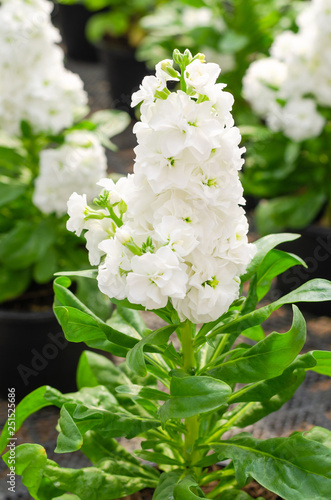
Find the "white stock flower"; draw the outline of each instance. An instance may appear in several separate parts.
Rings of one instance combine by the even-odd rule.
[[[161,247],[155,254],[146,253],[140,256],[135,255],[131,260],[132,270],[127,277],[127,292],[129,301],[136,304],[140,304],[149,309],[155,309],[165,307],[168,301],[168,297],[179,298],[184,299],[186,292],[186,285],[188,278],[185,271],[186,266],[180,263],[174,252],[168,247]]]
[[[69,231],[74,232],[79,236],[85,227],[85,219],[88,208],[87,200],[85,194],[80,195],[73,191],[67,203],[67,206],[69,218],[67,222],[66,226]]]
[[[318,136],[322,132],[325,122],[322,116],[316,109],[317,105],[331,107],[331,57],[330,53],[331,33],[331,9],[330,0],[311,0],[296,20],[300,30],[296,33],[286,31],[276,37],[270,51],[271,57],[262,59],[251,64],[243,80],[243,95],[250,103],[254,111],[266,120],[268,126],[275,131],[282,131],[286,136],[295,141],[301,141]]]
[[[57,29],[52,26],[50,15],[52,8],[52,3],[47,0],[12,0],[0,3],[0,43],[1,47],[0,60],[1,77],[0,88],[0,127],[11,134],[20,135],[20,124],[22,120],[28,121],[35,132],[43,132],[56,134],[73,123],[76,117],[81,115],[87,103],[87,95],[83,89],[83,84],[80,78],[64,68],[63,61],[63,51],[56,44],[62,40]]]
[[[145,80],[134,98],[135,103],[141,100],[141,121],[133,127],[137,137],[136,157],[133,174],[114,183],[108,179],[102,179],[98,184],[102,189],[99,201],[104,200],[106,192],[114,208],[104,205],[104,211],[109,213],[107,220],[114,219],[113,235],[106,229],[103,241],[104,219],[84,222],[91,263],[96,263],[101,258],[98,275],[99,289],[111,298],[125,299],[149,309],[164,308],[170,301],[183,320],[187,318],[195,322],[215,320],[227,310],[239,293],[239,277],[245,270],[254,252],[254,247],[247,242],[248,225],[243,210],[239,205],[244,203],[238,172],[243,165],[242,154],[245,149],[238,147],[241,139],[238,129],[234,127],[231,112],[234,97],[223,91],[224,85],[215,83],[220,71],[216,65],[193,61],[188,67],[186,78],[189,95],[182,90],[160,94],[155,91],[160,81],[168,80],[167,67],[172,76],[173,65],[167,60],[158,63],[156,79]],[[200,91],[209,98],[205,101],[197,102]],[[119,199],[124,201],[124,208],[119,211],[117,204]],[[196,92],[191,93],[193,86]]]
[[[59,216],[66,214],[67,201],[74,189],[84,193],[90,202],[98,192],[96,185],[101,176],[106,174],[107,164],[105,152],[99,141],[93,133],[85,131],[76,131],[66,135],[64,145],[54,149],[46,149],[41,152],[40,157],[40,169],[39,176],[36,178],[33,199],[34,204],[44,213],[50,213],[54,212]]]

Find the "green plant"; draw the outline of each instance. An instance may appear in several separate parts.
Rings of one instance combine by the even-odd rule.
[[[304,318],[297,307],[293,305],[293,325],[287,333],[273,333],[265,337],[261,325],[272,313],[283,305],[303,301],[331,300],[331,283],[324,280],[313,280],[273,303],[255,309],[256,305],[266,294],[274,276],[301,260],[273,248],[283,241],[293,239],[295,234],[268,235],[257,242],[257,252],[242,280],[242,284],[250,280],[249,294],[234,302],[228,312],[215,321],[197,327],[189,321],[181,322],[171,305],[153,312],[165,321],[166,325],[155,331],[148,331],[138,310],[142,307],[115,300],[118,309],[107,324],[98,318],[67,289],[71,281],[65,277],[57,278],[54,285],[56,299],[54,310],[68,339],[101,349],[126,358],[126,362],[115,365],[103,356],[87,351],[81,357],[77,372],[78,393],[64,394],[50,387],[41,387],[25,398],[16,408],[16,431],[31,413],[50,405],[60,407],[59,432],[56,453],[69,453],[80,449],[92,461],[92,466],[80,470],[61,467],[47,457],[44,448],[37,444],[21,444],[16,449],[16,469],[33,498],[46,500],[55,498],[108,500],[117,499],[146,487],[155,488],[154,500],[166,499],[187,500],[206,497],[202,489],[211,482],[217,481],[207,498],[228,499],[251,498],[239,490],[253,478],[286,500],[325,500],[329,499],[331,454],[329,430],[315,427],[308,432],[296,432],[287,438],[256,439],[248,432],[225,437],[227,431],[240,429],[277,410],[290,399],[305,377],[307,370],[331,376],[331,352],[315,351],[299,354],[305,342],[306,328]],[[141,449],[130,454],[115,439],[123,436],[130,439],[136,436],[142,437]],[[10,439],[10,429],[6,425],[0,439],[1,450],[5,449]],[[182,346],[177,352],[169,338],[175,330]],[[226,467],[211,471],[209,467],[224,459],[232,459]],[[138,457],[156,463],[157,469],[140,463]],[[10,455],[8,451],[3,458],[9,466]],[[85,274],[92,278],[94,272]]]
[[[87,25],[87,37],[93,42],[97,42],[105,38],[116,39],[135,48],[140,42],[144,34],[139,24],[139,20],[153,9],[159,2],[156,0],[133,0],[129,2],[125,2],[118,0],[59,0],[59,2],[66,5],[81,4],[94,13]]]
[[[291,398],[309,370],[331,376],[331,352],[316,351],[300,354],[305,342],[306,326],[304,318],[297,306],[293,305],[293,322],[288,332],[265,334],[261,324],[283,305],[331,300],[331,281],[315,279],[271,303],[262,303],[275,277],[295,265],[305,263],[299,258],[276,249],[277,245],[298,238],[293,234],[268,235],[252,245],[247,242],[248,228],[243,210],[238,206],[242,194],[237,169],[242,164],[237,131],[231,119],[231,96],[215,83],[220,71],[216,64],[206,64],[202,54],[174,51],[173,61],[161,61],[154,76],[145,79],[132,102],[141,103],[142,122],[136,125],[138,141],[134,174],[115,183],[105,178],[99,183],[103,188],[93,207],[87,205],[83,195],[73,194],[68,205],[70,229],[79,233],[86,228],[90,244],[94,237],[98,245],[90,245],[89,253],[100,260],[99,269],[79,272],[80,278],[97,279],[100,290],[108,295],[116,310],[109,320],[103,321],[69,290],[73,273],[62,273],[54,282],[54,312],[68,340],[100,349],[127,360],[117,365],[97,354],[84,352],[77,367],[77,393],[63,394],[51,387],[41,387],[29,395],[16,408],[16,426],[17,430],[30,414],[45,406],[54,405],[60,408],[56,453],[83,451],[93,465],[81,470],[60,467],[47,458],[44,448],[36,444],[23,444],[16,448],[17,470],[35,500],[49,500],[65,496],[74,500],[115,500],[146,487],[155,488],[153,500],[250,499],[241,488],[253,478],[286,500],[328,500],[331,484],[331,431],[316,427],[307,433],[297,431],[289,437],[258,440],[248,433],[234,433],[278,409]],[[142,437],[141,448],[130,454],[115,439],[122,437],[129,438]],[[150,310],[163,321],[163,326],[154,330],[148,329],[140,312]],[[1,452],[9,443],[13,425],[7,422],[0,439]],[[179,80],[182,90],[170,93],[166,80]],[[230,458],[227,467],[211,470],[211,466]],[[140,464],[139,458],[155,463],[156,467]],[[2,457],[10,467],[10,450]],[[204,487],[215,481],[210,492],[205,495]]]
[[[95,137],[96,145],[99,141],[114,150],[115,146],[108,138],[122,131],[127,126],[129,118],[125,113],[113,111],[101,111],[63,131],[57,135],[34,132],[27,122],[22,122],[21,137],[11,138],[4,136],[1,147],[0,170],[0,238],[1,242],[0,257],[0,303],[17,298],[34,283],[40,285],[50,283],[56,270],[83,269],[88,266],[88,260],[83,247],[83,239],[78,239],[66,230],[66,201],[63,197],[63,189],[55,177],[53,184],[54,192],[61,204],[59,213],[52,211],[47,213],[36,205],[35,195],[37,182],[40,175],[40,155],[51,154],[56,151],[61,151],[61,147],[65,145],[67,137],[76,137],[71,134],[79,133],[79,137]],[[85,158],[79,156],[86,151],[77,144],[64,153],[63,162],[75,165]],[[71,177],[60,182],[73,182]],[[52,171],[45,174],[51,178]],[[81,284],[82,293],[85,285]],[[93,177],[93,167],[90,175]]]

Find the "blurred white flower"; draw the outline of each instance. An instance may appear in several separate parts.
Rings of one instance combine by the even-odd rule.
[[[75,131],[66,135],[64,144],[57,148],[43,150],[40,154],[40,171],[38,176],[35,181],[35,189],[33,197],[33,202],[43,213],[50,213],[54,212],[59,216],[65,215],[67,209],[67,201],[74,189],[77,191],[84,192],[87,197],[88,201],[92,201],[99,191],[96,184],[100,177],[106,175],[107,163],[105,152],[99,141],[93,133],[86,131]]]

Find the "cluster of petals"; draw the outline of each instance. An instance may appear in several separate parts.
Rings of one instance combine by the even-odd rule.
[[[260,59],[252,63],[243,79],[243,95],[250,103],[254,111],[265,120],[271,130],[283,132],[286,136],[295,141],[301,141],[318,136],[324,128],[325,120],[320,111],[320,107],[331,107],[331,57],[330,53],[331,33],[331,7],[330,0],[312,0],[298,17],[297,22],[299,29],[297,33],[286,31],[276,37],[270,51],[270,57]]]
[[[10,134],[19,134],[21,120],[29,122],[35,133],[42,132],[57,134],[66,127],[71,126],[76,117],[80,116],[87,103],[87,96],[83,88],[83,84],[80,78],[66,69],[63,64],[63,52],[57,44],[61,40],[58,30],[52,26],[50,15],[53,8],[52,2],[45,0],[1,0],[0,5],[0,43],[1,47],[0,60],[1,75],[0,86],[0,128]]]
[[[33,197],[33,203],[44,213],[55,213],[60,217],[67,213],[67,201],[73,190],[84,191],[88,201],[92,201],[99,191],[96,182],[102,177],[106,175],[107,165],[107,161],[104,149],[97,138],[92,132],[86,131],[74,131],[66,134],[64,143],[60,146],[56,148],[42,150],[40,154],[39,170],[39,174],[35,180],[35,187]]]
[[[104,179],[99,183],[102,187],[98,215],[93,219],[93,209],[87,205],[84,196],[73,193],[68,202],[69,221],[67,227],[78,234],[85,228],[88,245],[91,264],[99,263],[98,282],[100,290],[111,298],[126,299],[150,310],[165,307],[170,301],[182,320],[188,319],[196,323],[215,320],[226,312],[239,293],[240,275],[244,272],[254,253],[254,246],[247,241],[248,226],[243,206],[243,191],[238,175],[243,163],[239,131],[234,125],[231,110],[233,102],[232,95],[224,91],[224,85],[216,83],[221,69],[216,64],[204,62],[203,57],[195,56],[182,70],[182,75],[175,69],[171,60],[164,60],[156,66],[156,75],[146,77],[132,99],[133,105],[141,104],[141,119],[134,128],[137,139],[134,173],[121,179],[115,184],[109,179]],[[168,80],[181,81],[181,90],[170,92],[167,86]]]

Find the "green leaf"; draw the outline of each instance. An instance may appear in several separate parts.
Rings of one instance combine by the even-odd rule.
[[[0,303],[17,297],[23,293],[27,288],[31,280],[31,271],[29,268],[20,270],[15,270],[7,268],[5,264],[0,266]]]
[[[46,451],[42,446],[35,444],[23,444],[15,447],[15,473],[22,476],[22,482],[27,488],[34,499],[39,500],[38,491],[41,481],[43,472],[45,468],[47,459]],[[3,459],[9,468],[11,464],[10,452],[7,452],[3,457]]]
[[[326,500],[330,499],[331,477],[331,450],[326,446],[318,442],[306,438],[303,433],[296,432],[287,438],[274,438],[263,441],[256,439],[248,433],[243,433],[213,446],[213,448],[218,454],[220,461],[229,458],[233,460],[236,473],[236,478],[240,487],[244,486],[248,478],[253,478],[261,485],[287,500]]]
[[[76,450],[80,449],[83,443],[83,438],[66,407],[64,404],[60,412],[60,418],[58,424],[61,431],[58,436],[56,449],[55,450],[56,453],[65,453],[69,451]]]
[[[142,336],[143,333],[146,329],[146,325],[140,313],[137,311],[130,309],[124,308],[126,307],[117,306],[116,310],[118,314],[122,319],[122,321],[130,325]]]
[[[303,194],[283,196],[269,200],[264,200],[257,207],[255,212],[258,229],[261,234],[267,234],[281,231],[286,228],[297,229],[303,228],[310,224],[315,218],[325,202],[325,194],[322,192],[311,192],[309,191]]]
[[[88,346],[105,350],[119,356],[125,356],[129,348],[137,344],[138,340],[112,328],[100,319],[68,290],[71,282],[67,277],[59,277],[54,282],[54,288],[56,299],[55,301],[54,312],[68,340],[75,342],[85,342]]]
[[[47,401],[44,397],[45,392],[50,388],[47,386],[42,386],[32,392],[20,401],[16,407],[15,414],[15,428],[17,432],[26,419],[31,415],[40,409],[52,405],[52,402]],[[4,450],[7,444],[10,437],[8,426],[8,422],[7,421],[1,433],[0,440],[0,454]]]
[[[101,432],[90,430],[85,433],[84,440],[81,450],[95,466],[100,460],[107,458],[112,458],[116,457],[136,465],[141,464],[138,460],[114,439],[112,438],[105,437],[103,433]]]
[[[301,350],[304,344],[306,336],[306,324],[303,316],[297,307],[293,305],[293,321],[291,329],[286,333],[281,334],[276,332],[272,333],[251,348],[245,351],[238,357],[226,361],[220,366],[213,369],[208,372],[211,376],[233,383],[249,383],[276,377],[281,374],[284,370],[296,357]]]
[[[279,234],[272,234],[265,236],[254,242],[257,250],[255,255],[248,266],[245,274],[241,277],[241,281],[244,282],[251,278],[257,271],[260,265],[267,254],[271,250],[278,245],[284,242],[288,241],[292,241],[299,238],[301,236],[297,234],[287,233],[283,233]]]
[[[313,279],[286,295],[277,300],[277,301],[242,316],[238,316],[236,319],[217,328],[210,333],[207,338],[209,339],[221,333],[234,333],[238,335],[248,328],[251,328],[262,323],[275,311],[285,304],[289,304],[299,302],[315,302],[331,300],[331,282],[323,279]],[[201,338],[199,338],[199,342],[201,342]]]
[[[48,249],[55,241],[56,236],[53,225],[49,219],[45,219],[36,225],[29,221],[19,221],[13,229],[2,238],[0,250],[0,260],[5,263],[10,269],[24,269],[37,261],[46,253]]]
[[[55,276],[64,276],[68,277],[70,276],[75,277],[75,276],[88,278],[92,279],[96,279],[98,273],[98,269],[88,269],[90,270],[75,271],[71,271],[59,272],[55,273]],[[58,284],[61,284],[61,281],[57,281]]]
[[[305,438],[308,439],[319,442],[328,448],[331,449],[331,431],[327,429],[318,426],[314,426],[309,432],[304,433]]]
[[[206,498],[203,492],[198,485],[195,479],[191,476],[187,475],[176,484],[174,490],[174,500],[194,500],[202,498]]]
[[[24,184],[12,181],[10,182],[0,182],[0,206],[6,205],[8,203],[16,199],[17,198],[26,190],[27,186]]]
[[[222,500],[252,500],[252,498],[249,494],[244,491],[233,488],[222,491]],[[263,500],[263,497],[257,497],[256,500]]]
[[[34,267],[33,272],[33,279],[38,283],[47,283],[51,281],[53,277],[55,271],[57,267],[57,255],[54,248],[49,248],[46,254],[42,256],[42,258],[37,261]]]
[[[161,346],[167,343],[170,336],[174,331],[178,325],[170,325],[161,328],[151,333],[145,337],[134,346],[128,353],[126,358],[129,368],[134,372],[140,376],[145,376],[147,372],[146,367],[144,356],[144,347],[149,344]]]
[[[131,385],[123,385],[116,387],[117,394],[124,394],[135,397],[139,396],[141,398],[153,400],[162,400],[162,401],[172,398],[166,393],[153,388],[145,387],[134,384]]]
[[[149,461],[152,463],[161,464],[171,465],[176,466],[183,466],[183,462],[181,462],[177,460],[160,453],[152,452],[142,450],[135,450],[135,455],[144,460]]]
[[[120,406],[118,402],[109,392],[104,386],[98,386],[97,387],[85,388],[76,393],[63,395],[57,391],[50,391],[45,394],[45,398],[57,406],[62,406],[61,414],[61,418],[59,422],[60,429],[63,435],[60,439],[59,449],[63,452],[68,452],[77,450],[81,445],[79,434],[82,436],[89,430],[101,431],[107,438],[120,437],[126,437],[129,439],[160,425],[160,421],[154,418],[144,417],[134,414]],[[75,434],[75,439],[71,440],[68,431]]]
[[[313,369],[312,367],[311,370],[323,375],[326,375],[331,377],[331,352],[329,351],[312,351],[312,355],[316,361],[316,365]]]
[[[307,265],[303,259],[293,254],[287,253],[280,250],[274,249],[267,254],[263,260],[257,271],[257,298],[259,302],[266,294],[269,291],[273,278],[284,272],[295,265],[301,265],[307,268]]]
[[[180,470],[176,470],[162,474],[157,487],[153,496],[153,500],[167,500],[171,499],[178,500],[194,500],[205,497],[202,491],[195,480],[189,476],[184,476],[185,472]],[[197,495],[192,491],[192,487],[199,494]]]
[[[160,411],[160,419],[164,423],[171,418],[186,418],[216,409],[226,404],[227,400],[231,393],[231,389],[227,384],[222,381],[214,379],[210,377],[202,376],[172,377],[170,388],[171,399],[165,402]]]

